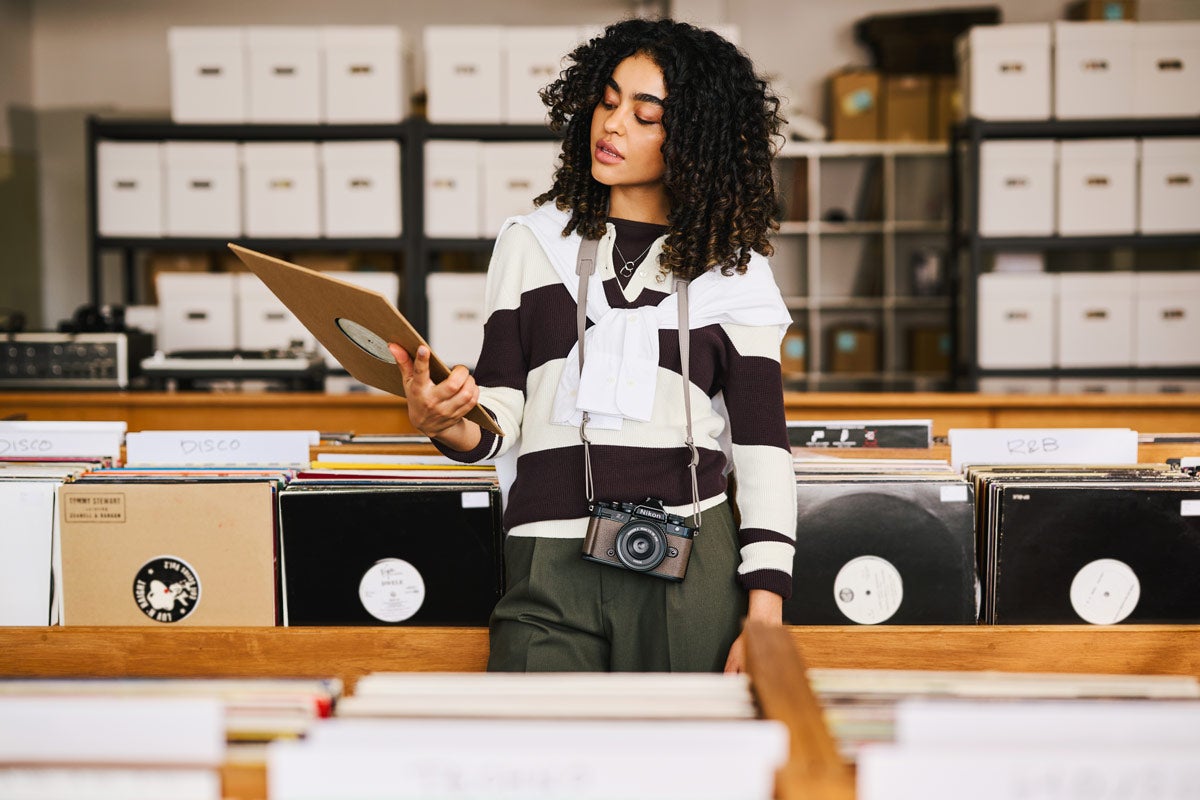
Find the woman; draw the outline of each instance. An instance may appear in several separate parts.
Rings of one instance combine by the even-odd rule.
[[[790,594],[796,516],[794,480],[784,421],[778,345],[790,319],[765,261],[776,206],[770,164],[772,139],[779,127],[778,102],[741,52],[714,33],[671,21],[628,20],[572,52],[567,70],[542,92],[553,128],[564,135],[560,167],[534,213],[505,223],[489,266],[484,344],[474,379],[460,365],[441,384],[431,384],[425,347],[412,358],[392,344],[405,383],[411,421],[448,456],[467,463],[494,456],[507,493],[504,513],[507,590],[492,616],[489,670],[743,671],[742,618],[782,624],[782,600]],[[649,497],[696,529],[681,582],[639,571],[587,536],[599,501],[644,505]],[[595,274],[586,283],[587,325],[582,366],[577,344],[578,268],[583,240],[596,243]],[[478,401],[506,433],[499,438],[463,417]],[[681,324],[678,291],[688,281],[688,324]],[[736,512],[726,492],[729,471],[737,477]],[[580,555],[584,547],[598,547],[599,564]],[[690,350],[686,382],[680,352]]]

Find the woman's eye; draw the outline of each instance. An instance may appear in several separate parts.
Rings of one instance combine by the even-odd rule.
[[[634,116],[635,118],[641,125],[648,126],[654,125],[659,122],[656,120],[649,120]]]

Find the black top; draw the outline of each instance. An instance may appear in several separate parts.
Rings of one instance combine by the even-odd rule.
[[[668,226],[609,217],[608,222],[612,223],[615,229],[615,238],[612,259],[615,273],[620,286],[624,289],[633,275],[643,262],[653,242],[666,232]]]

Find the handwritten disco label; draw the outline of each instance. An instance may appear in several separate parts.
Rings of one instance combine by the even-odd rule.
[[[0,455],[44,455],[50,452],[54,446],[53,441],[47,438],[34,438],[20,437],[18,438],[0,438]]]
[[[242,442],[237,438],[229,439],[208,438],[204,439],[180,439],[179,447],[182,454],[188,456],[199,454],[208,454],[221,453],[234,454],[241,449]]]
[[[1070,596],[1071,605],[1080,618],[1091,624],[1100,625],[1116,624],[1127,618],[1135,609],[1140,597],[1140,582],[1135,572],[1124,562],[1114,559],[1099,559],[1088,563],[1079,570],[1071,583]]]
[[[835,579],[833,589],[835,601],[840,612],[853,622],[866,625],[882,623],[891,618],[899,610],[903,597],[903,580],[898,570],[884,558],[868,555],[852,559],[840,569]]]
[[[173,556],[160,556],[148,562],[138,571],[133,586],[134,598],[139,608],[149,618],[161,623],[175,623],[190,615],[198,605],[200,597],[200,583],[195,570],[183,560]]]
[[[387,558],[377,562],[365,572],[360,582],[359,591],[360,600],[365,610],[378,620],[391,623],[404,621],[415,615],[424,603],[426,592],[424,580],[418,570],[409,562],[396,558]]]

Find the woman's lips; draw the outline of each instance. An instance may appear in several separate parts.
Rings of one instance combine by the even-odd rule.
[[[595,159],[599,162],[603,164],[613,165],[621,163],[624,159],[622,155],[611,145],[603,141],[599,141],[596,145],[594,153]]]

